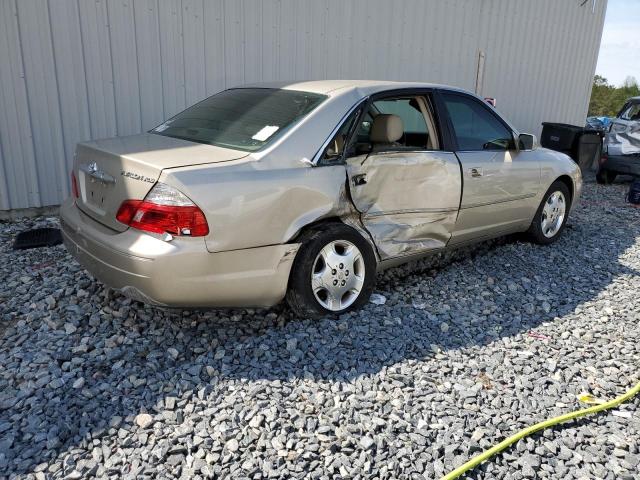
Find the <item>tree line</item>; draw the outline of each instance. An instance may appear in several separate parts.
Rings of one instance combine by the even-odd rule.
[[[606,78],[599,75],[595,75],[593,83],[591,96],[589,105],[588,116],[600,116],[615,117],[629,97],[640,96],[640,87],[635,77],[627,77],[622,86],[618,87],[609,84]]]

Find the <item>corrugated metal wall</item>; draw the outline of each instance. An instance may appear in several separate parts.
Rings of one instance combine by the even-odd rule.
[[[538,133],[543,120],[583,123],[586,113],[606,9],[606,0],[589,1],[584,7],[579,0],[0,0],[0,210],[59,204],[69,190],[68,174],[76,141],[141,132],[208,95],[237,84],[283,79],[362,78],[424,81],[451,84],[475,90],[479,51],[485,54],[482,95],[498,97],[498,106],[520,130]]]

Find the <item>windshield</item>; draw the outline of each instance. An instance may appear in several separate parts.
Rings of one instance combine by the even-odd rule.
[[[327,96],[313,93],[288,90],[261,88],[248,88],[227,90],[210,97],[178,114],[151,131],[151,133],[183,139],[190,141],[247,151],[256,151],[274,140],[320,104]]]
[[[620,119],[625,120],[637,121],[640,120],[640,102],[628,102],[623,108],[619,116]]]

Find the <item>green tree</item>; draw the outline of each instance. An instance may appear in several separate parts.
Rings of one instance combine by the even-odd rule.
[[[601,76],[596,74],[594,77],[594,81],[593,82],[594,86],[600,86],[598,87],[608,86],[608,82],[607,79]]]
[[[633,89],[634,88],[638,89],[638,83],[637,79],[633,76],[627,76],[624,82],[623,83],[623,88],[629,88]]]

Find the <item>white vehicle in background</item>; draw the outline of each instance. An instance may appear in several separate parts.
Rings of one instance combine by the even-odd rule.
[[[612,123],[605,138],[604,151],[596,178],[598,183],[605,184],[613,182],[618,174],[624,174],[640,176],[640,97],[633,97],[628,100]]]

